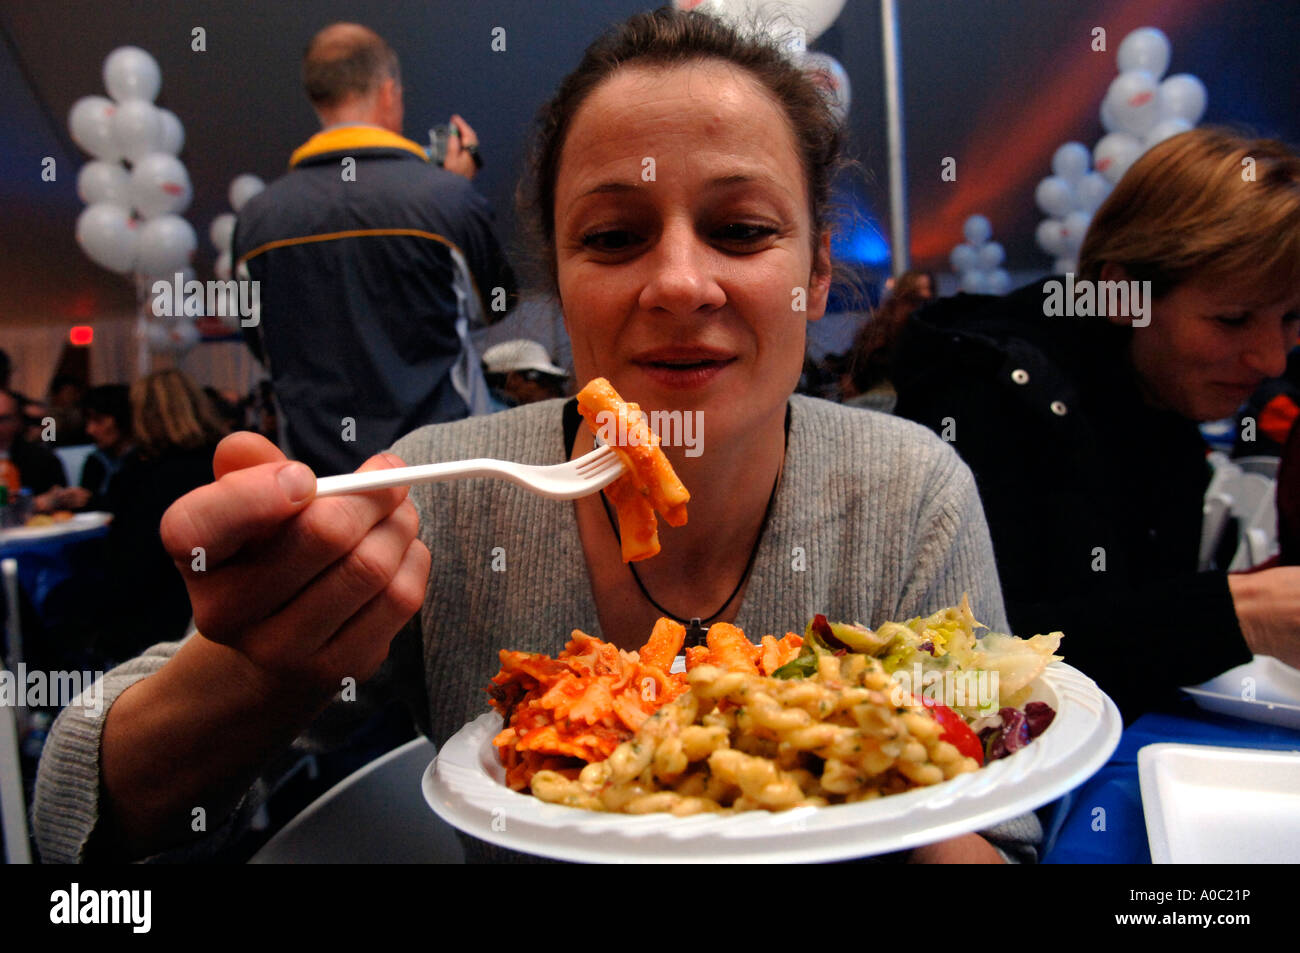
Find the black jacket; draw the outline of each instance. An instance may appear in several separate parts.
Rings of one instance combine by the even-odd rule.
[[[183,638],[192,613],[185,582],[162,544],[158,529],[165,511],[183,495],[213,480],[212,461],[215,445],[189,449],[171,449],[159,455],[146,457],[137,450],[130,451],[109,489],[108,506],[114,516],[108,539],[108,574],[110,611],[106,613],[109,643],[103,647],[115,659],[129,659],[154,643]]]
[[[1018,635],[1062,630],[1064,659],[1097,680],[1130,719],[1145,711],[1175,703],[1179,686],[1199,683],[1251,658],[1237,622],[1225,574],[1197,572],[1203,498],[1210,473],[1197,423],[1145,405],[1126,355],[1133,330],[1093,318],[1044,317],[1042,282],[1001,297],[961,295],[940,301],[913,317],[902,336],[894,371],[899,414],[925,424],[950,441],[974,471],[989,523],[1010,620]]]
[[[252,349],[268,366],[290,452],[322,475],[347,472],[418,426],[465,417],[467,409],[449,374],[463,349],[455,327],[461,306],[452,248],[462,254],[489,317],[495,300],[515,295],[515,282],[495,237],[488,203],[463,177],[430,164],[419,146],[397,135],[369,126],[348,126],[320,132],[294,153],[291,171],[248,202],[239,213],[233,248],[235,257],[260,284],[260,324],[245,331]]]

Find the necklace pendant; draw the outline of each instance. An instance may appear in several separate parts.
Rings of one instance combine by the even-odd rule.
[[[685,646],[689,647],[696,646],[702,646],[706,644],[706,629],[702,626],[702,622],[699,617],[694,617],[690,621],[686,631]]]

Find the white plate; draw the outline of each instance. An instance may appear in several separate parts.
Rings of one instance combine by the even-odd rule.
[[[1156,863],[1300,863],[1300,753],[1163,743],[1146,746],[1138,751],[1139,778],[1152,862]]]
[[[1250,662],[1234,668],[1201,685],[1183,688],[1202,709],[1254,721],[1300,730],[1300,671],[1268,656],[1258,655]],[[1249,688],[1252,698],[1242,697]]]
[[[1051,704],[1057,715],[1047,730],[1020,752],[950,781],[869,802],[775,813],[754,811],[739,814],[678,817],[667,814],[633,816],[594,812],[543,802],[507,788],[492,740],[502,726],[500,716],[490,712],[464,726],[441,749],[422,777],[422,791],[431,808],[448,823],[475,837],[503,847],[560,860],[591,862],[806,862],[850,859],[910,848],[981,829],[1039,807],[1075,788],[1099,769],[1118,745],[1122,724],[1117,708],[1092,680],[1065,664],[1053,663],[1038,681],[1034,698]]]
[[[75,514],[68,520],[44,526],[28,527],[18,527],[0,531],[0,542],[16,542],[65,535],[97,529],[108,524],[113,518],[110,512],[87,512]]]

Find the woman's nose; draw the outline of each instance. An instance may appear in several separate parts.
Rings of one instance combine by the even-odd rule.
[[[644,311],[665,310],[680,316],[689,316],[701,311],[711,311],[726,303],[726,296],[718,282],[713,263],[717,253],[706,243],[701,241],[690,224],[683,222],[666,226],[660,235],[652,252],[645,260],[651,270],[641,294],[640,305]]]
[[[1296,343],[1289,324],[1279,324],[1273,321],[1260,321],[1258,329],[1251,337],[1247,351],[1243,354],[1243,361],[1251,370],[1270,378],[1282,376],[1286,369],[1288,352]]]

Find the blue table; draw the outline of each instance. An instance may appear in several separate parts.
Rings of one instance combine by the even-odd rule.
[[[73,591],[86,591],[103,578],[105,562],[104,542],[109,534],[109,525],[104,525],[37,537],[0,539],[0,559],[15,558],[18,565],[18,582],[41,624],[49,629],[63,623],[69,607],[68,595]],[[10,661],[15,665],[20,659],[15,658]]]
[[[1115,753],[1097,774],[1044,812],[1047,840],[1043,863],[1151,863],[1141,796],[1137,763],[1138,750],[1150,744],[1165,742],[1300,752],[1300,732],[1202,711],[1189,701],[1175,712],[1144,714],[1124,731]]]

